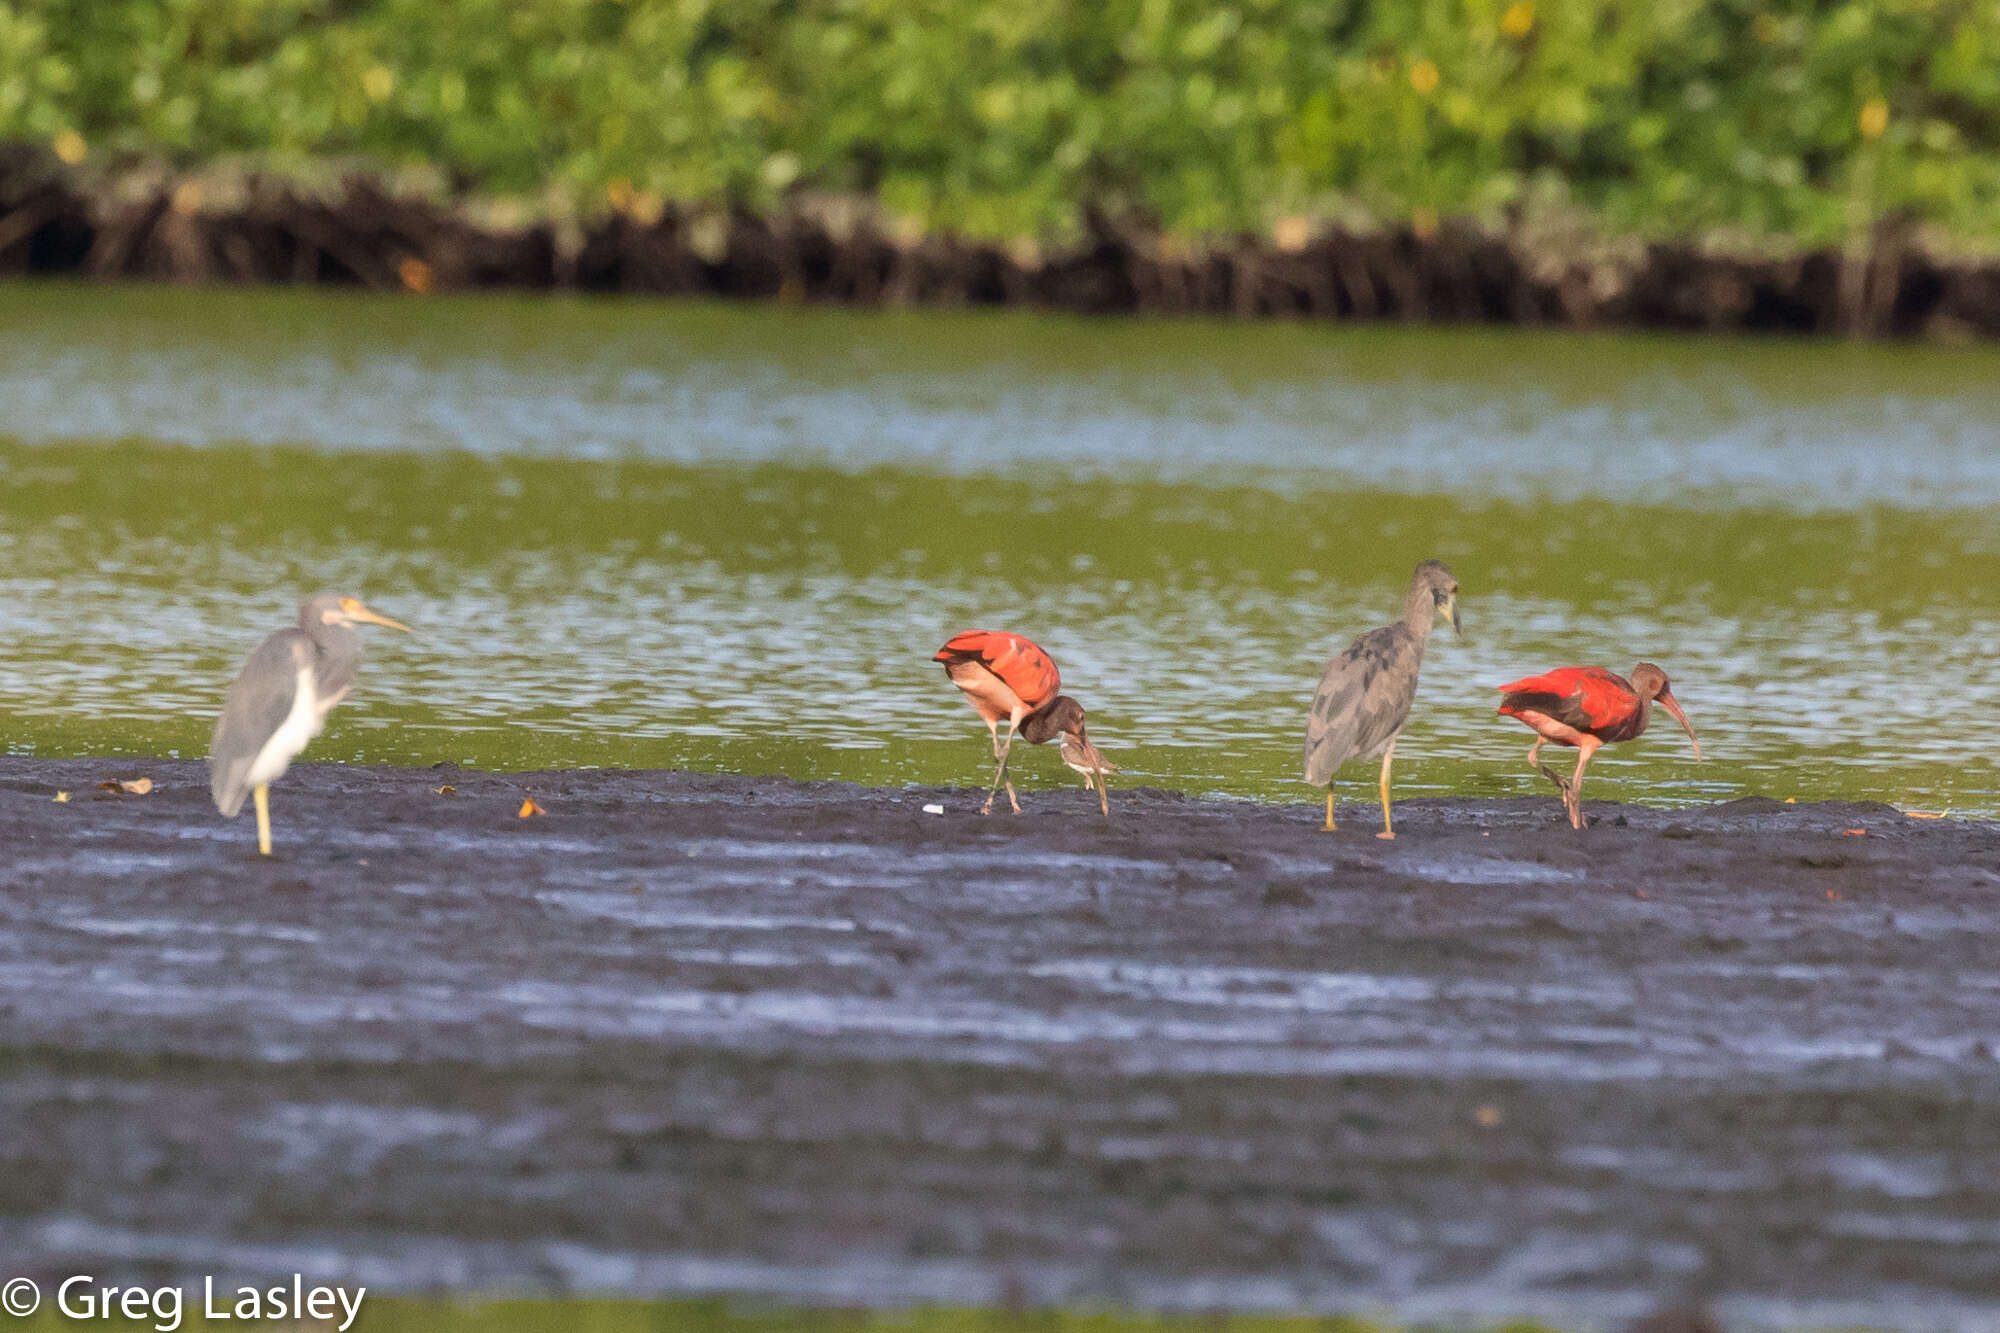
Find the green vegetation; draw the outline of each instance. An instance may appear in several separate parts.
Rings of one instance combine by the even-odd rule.
[[[1003,240],[1070,238],[1088,204],[1189,237],[1242,227],[1300,240],[1321,220],[1411,222],[1422,232],[1442,217],[1584,217],[1605,234],[1818,245],[1844,242],[1882,215],[1934,225],[1933,243],[1974,249],[2000,234],[2000,5],[1965,0],[1158,0],[234,0],[0,0],[0,137],[46,144],[74,163],[164,156],[186,165],[232,155],[291,171],[334,160],[425,170],[447,185],[564,209],[657,212],[663,201],[772,207],[792,188],[876,196],[901,227],[947,229]]]

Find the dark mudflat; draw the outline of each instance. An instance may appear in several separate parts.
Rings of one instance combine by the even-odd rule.
[[[1705,1302],[1729,1324],[1993,1328],[2000,1303],[2000,828],[1908,819],[1885,807],[1740,802],[1694,813],[1589,805],[1601,822],[1578,834],[1544,801],[1407,801],[1396,843],[1377,842],[1365,807],[1327,836],[1313,810],[1116,790],[1109,826],[1080,787],[1025,792],[1026,816],[978,819],[973,794],[661,773],[488,774],[304,766],[274,791],[279,857],[257,859],[251,820],[216,817],[198,763],[0,759],[0,1246],[14,1274],[349,1279],[379,1289],[641,1294],[740,1289],[811,1301],[1320,1308],[1404,1316],[1532,1314],[1601,1327],[1674,1301]],[[99,779],[149,776],[145,797],[97,792]],[[548,814],[515,817],[529,791]]]

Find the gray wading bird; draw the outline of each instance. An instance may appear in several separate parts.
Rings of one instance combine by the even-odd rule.
[[[1455,605],[1458,583],[1443,562],[1429,559],[1416,567],[1400,622],[1362,635],[1329,663],[1313,699],[1304,752],[1304,779],[1327,788],[1326,831],[1335,830],[1333,781],[1340,767],[1352,758],[1383,754],[1380,787],[1384,827],[1378,838],[1393,839],[1389,787],[1395,741],[1406,722],[1415,696],[1423,652],[1436,615],[1440,615],[1461,634]]]
[[[301,603],[298,627],[275,632],[253,653],[229,689],[212,737],[210,756],[212,796],[224,817],[235,817],[247,795],[254,795],[260,853],[272,853],[267,789],[323,728],[328,715],[351,688],[364,655],[356,623],[378,624],[409,633],[408,626],[370,611],[357,598],[324,592]]]

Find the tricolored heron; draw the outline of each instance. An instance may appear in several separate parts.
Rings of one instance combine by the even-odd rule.
[[[1104,774],[1117,771],[1087,739],[1084,709],[1073,698],[1060,694],[1060,674],[1052,659],[1034,642],[1013,633],[973,630],[954,635],[934,656],[988,726],[997,768],[981,813],[989,815],[996,792],[1004,783],[1014,813],[1020,814],[1018,799],[1006,774],[1009,749],[1016,734],[1036,745],[1061,737],[1060,756],[1098,792],[1102,812],[1108,816],[1108,797],[1104,788]],[[999,738],[998,723],[1008,721],[1008,735],[1004,742]]]
[[[1304,780],[1327,788],[1325,831],[1335,830],[1333,782],[1340,767],[1352,758],[1382,754],[1380,789],[1384,826],[1379,838],[1393,839],[1389,790],[1394,745],[1414,702],[1424,648],[1437,614],[1462,633],[1455,604],[1458,583],[1444,562],[1430,559],[1416,566],[1400,622],[1362,635],[1329,663],[1313,699],[1304,752]]]
[[[1529,763],[1559,787],[1572,827],[1581,829],[1580,786],[1585,768],[1598,747],[1639,737],[1649,725],[1654,700],[1664,707],[1690,737],[1697,763],[1701,758],[1700,742],[1671,689],[1669,679],[1659,666],[1641,661],[1628,680],[1600,666],[1562,668],[1499,687],[1504,696],[1498,713],[1517,718],[1539,734],[1528,754]],[[1574,775],[1567,781],[1539,761],[1541,746],[1551,742],[1580,749]]]
[[[260,854],[272,854],[267,789],[323,728],[329,712],[351,689],[363,657],[363,645],[355,624],[377,624],[408,632],[407,626],[369,610],[355,597],[323,592],[301,603],[298,626],[272,634],[251,656],[228,691],[212,737],[210,756],[212,796],[224,817],[235,817],[247,795],[254,795]]]

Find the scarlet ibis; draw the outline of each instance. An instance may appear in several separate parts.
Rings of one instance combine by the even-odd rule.
[[[1039,646],[1021,635],[974,629],[954,635],[934,656],[988,726],[997,768],[981,813],[989,815],[997,790],[1004,784],[1015,814],[1021,808],[1006,771],[1011,743],[1017,733],[1034,745],[1061,737],[1059,750],[1064,762],[1081,774],[1099,796],[1101,808],[1108,817],[1108,796],[1104,789],[1104,774],[1117,771],[1087,739],[1084,708],[1074,699],[1060,693],[1060,675],[1055,663]],[[1005,719],[1009,732],[1004,742],[998,735],[998,723]]]
[[[213,800],[224,817],[235,817],[247,795],[254,796],[260,854],[272,854],[267,788],[324,727],[328,714],[352,688],[364,654],[356,624],[377,624],[409,633],[406,625],[371,611],[357,598],[328,593],[311,597],[300,606],[297,626],[271,634],[253,654],[229,689],[212,735],[210,759]]]
[[[1581,829],[1580,786],[1586,766],[1600,745],[1634,739],[1647,729],[1655,700],[1667,710],[1690,737],[1696,762],[1701,758],[1700,742],[1688,718],[1674,696],[1666,673],[1655,664],[1643,662],[1636,665],[1629,680],[1599,666],[1562,668],[1499,687],[1504,696],[1498,714],[1516,717],[1539,734],[1528,754],[1529,763],[1560,788],[1572,827]],[[1580,749],[1574,775],[1567,782],[1539,760],[1540,747],[1549,742]]]
[[[1462,635],[1455,600],[1459,584],[1443,561],[1427,560],[1416,566],[1400,622],[1362,635],[1329,663],[1314,697],[1308,723],[1304,755],[1304,780],[1327,788],[1325,832],[1335,830],[1333,781],[1340,767],[1349,759],[1381,753],[1380,794],[1385,825],[1378,838],[1394,839],[1389,796],[1390,773],[1395,742],[1408,717],[1415,696],[1423,652],[1437,614]]]

